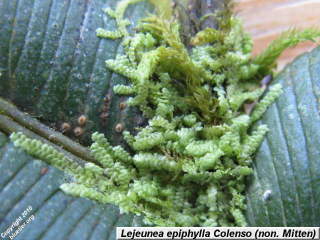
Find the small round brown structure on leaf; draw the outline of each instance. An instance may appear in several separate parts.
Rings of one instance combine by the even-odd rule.
[[[74,130],[74,134],[76,137],[81,136],[84,132],[84,130],[80,127],[76,127]]]
[[[78,119],[78,123],[80,126],[84,126],[85,125],[87,121],[87,117],[85,115],[81,115]]]
[[[71,128],[71,125],[69,123],[65,122],[63,123],[62,123],[60,128],[62,133],[68,132]]]
[[[107,95],[106,95],[103,100],[104,100],[105,103],[108,103],[110,101],[110,97]]]
[[[115,126],[115,131],[119,133],[121,133],[124,129],[124,128],[123,124],[119,123]]]
[[[103,120],[107,119],[109,115],[109,113],[105,112],[104,112],[100,114],[100,118]]]
[[[124,110],[126,107],[126,103],[125,102],[121,102],[119,105],[120,110]]]
[[[107,105],[103,105],[102,110],[102,112],[107,112],[109,110],[109,106]]]
[[[49,168],[45,167],[41,169],[40,172],[41,175],[45,175],[48,171],[48,169]]]

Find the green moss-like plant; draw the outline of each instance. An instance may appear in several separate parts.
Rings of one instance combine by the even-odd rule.
[[[60,186],[64,191],[72,195],[90,198],[103,203],[113,203],[118,205],[122,211],[145,215],[145,222],[161,226],[247,226],[244,214],[246,208],[245,199],[246,177],[252,173],[252,158],[268,129],[264,124],[254,128],[253,124],[260,118],[267,108],[281,93],[281,85],[273,85],[267,90],[265,85],[260,86],[261,79],[271,73],[277,58],[284,49],[305,40],[312,40],[320,35],[319,30],[289,31],[275,41],[260,55],[255,58],[251,56],[252,44],[250,37],[244,32],[240,23],[228,10],[217,14],[220,29],[207,28],[197,33],[190,41],[191,49],[186,47],[181,40],[179,21],[170,17],[169,1],[159,7],[160,14],[150,16],[141,20],[137,33],[130,35],[126,29],[128,22],[123,16],[127,6],[139,0],[125,0],[120,2],[115,10],[108,9],[104,11],[115,19],[119,29],[113,32],[102,29],[97,30],[98,37],[122,38],[125,49],[125,55],[119,55],[114,59],[106,61],[106,67],[130,79],[130,85],[118,85],[113,88],[115,92],[122,95],[131,95],[128,104],[139,108],[145,117],[149,119],[148,124],[140,128],[135,136],[128,132],[124,132],[124,137],[134,154],[130,154],[120,146],[111,146],[102,134],[96,133],[91,136],[94,142],[90,148],[94,157],[100,164],[87,163],[83,166],[72,162],[52,148],[38,141],[29,139],[20,133],[13,133],[11,138],[15,145],[23,148],[30,154],[44,160],[74,176],[74,182]],[[255,104],[252,112],[246,112],[244,107],[245,103]]]

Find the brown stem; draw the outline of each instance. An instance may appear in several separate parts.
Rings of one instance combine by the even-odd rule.
[[[182,1],[174,0],[174,6],[175,14],[181,24],[181,34],[184,42],[186,46],[191,47],[189,44],[190,42],[190,38],[194,36],[198,32],[206,28],[213,28],[218,29],[218,22],[214,15],[218,10],[223,10],[230,5],[231,0],[189,0],[187,4],[183,4]]]
[[[201,23],[201,29],[210,28],[218,29],[218,23],[217,21],[212,14],[213,14],[218,10],[222,9],[223,7],[223,1],[219,0],[202,0],[201,2],[200,0],[201,5],[200,7],[201,17],[206,16],[207,16]]]
[[[28,136],[33,138],[37,138],[47,143],[49,143],[60,150],[62,148],[66,150],[65,152],[69,152],[77,157],[82,159],[86,161],[96,162],[89,152],[87,148],[84,147],[65,136],[60,133],[53,130],[27,114],[20,111],[12,104],[1,98],[0,99],[0,130],[4,131],[5,133],[10,134],[13,132],[21,131]]]

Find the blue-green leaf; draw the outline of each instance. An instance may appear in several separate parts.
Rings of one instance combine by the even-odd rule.
[[[251,225],[260,226],[319,226],[320,221],[320,118],[320,47],[299,57],[279,74],[275,81],[282,84],[284,92],[275,103],[268,110],[261,121],[269,126],[270,130],[256,156],[254,176],[251,180],[251,184],[248,193],[248,215]]]

